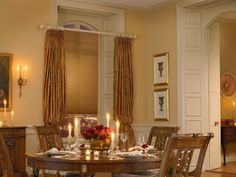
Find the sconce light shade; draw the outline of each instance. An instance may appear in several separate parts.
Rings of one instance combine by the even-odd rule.
[[[18,65],[17,69],[18,71],[18,79],[19,93],[19,97],[23,96],[22,95],[22,86],[25,86],[27,82],[27,75],[28,67],[25,65],[23,69],[21,65]]]

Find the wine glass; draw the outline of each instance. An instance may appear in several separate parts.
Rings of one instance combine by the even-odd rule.
[[[141,146],[144,144],[145,144],[145,140],[144,135],[139,135],[138,138],[138,145]]]
[[[120,139],[123,143],[124,144],[128,139],[128,133],[126,132],[121,132],[120,135]],[[123,151],[125,151],[125,148],[123,148]]]

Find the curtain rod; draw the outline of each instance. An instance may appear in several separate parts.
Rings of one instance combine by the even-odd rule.
[[[64,31],[63,30],[67,31],[80,32],[88,33],[97,34],[104,35],[117,36],[121,37],[136,38],[136,35],[132,34],[118,33],[107,32],[93,31],[79,29],[67,28],[66,28],[62,26],[48,25],[40,25],[40,29],[44,29],[47,30],[49,29],[60,30]]]

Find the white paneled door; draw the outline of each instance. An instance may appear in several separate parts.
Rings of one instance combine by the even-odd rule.
[[[210,145],[210,159],[209,163],[210,165],[210,169],[213,169],[221,166],[221,159],[220,152],[221,154],[220,139],[220,53],[219,32],[219,24],[215,23],[209,27],[208,32],[208,40],[209,38],[208,44],[209,66],[209,106],[210,128],[210,132],[214,132],[214,138],[211,140]]]
[[[220,128],[220,79],[219,30],[219,25],[215,23],[216,19],[229,12],[236,12],[236,1],[222,1],[217,4],[215,0],[211,1],[201,0],[191,1],[187,0],[177,4],[177,49],[178,95],[178,118],[179,124],[183,133],[194,132],[213,132],[215,137],[211,141],[207,152],[203,169],[213,169],[221,166]],[[206,2],[208,8],[204,5],[199,5],[199,1]]]

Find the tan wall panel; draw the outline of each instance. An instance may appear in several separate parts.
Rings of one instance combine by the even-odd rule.
[[[134,41],[134,54],[133,58],[134,68],[134,123],[141,124],[152,124],[154,123],[160,125],[173,125],[177,124],[177,77],[176,44],[176,8],[175,4],[170,4],[165,6],[154,8],[148,11],[126,10],[126,32],[134,33],[138,36]],[[156,54],[163,53],[164,52],[169,52],[169,66],[170,82],[168,87],[170,88],[170,121],[165,121],[161,122],[154,121],[153,108],[153,55]]]
[[[40,24],[54,24],[54,5],[52,0],[22,0],[20,1],[11,0],[7,1],[2,1],[0,8],[0,52],[13,53],[13,84],[12,95],[13,109],[15,113],[14,122],[17,125],[27,125],[42,124],[43,120],[42,113],[42,98],[43,92],[42,88],[43,82],[43,72],[44,50],[44,40],[45,32],[39,29]],[[17,78],[18,74],[16,69],[17,65],[24,65],[28,65],[28,84],[22,88],[22,97],[18,98],[19,90],[17,83]],[[10,113],[8,113],[8,118],[10,117]]]

